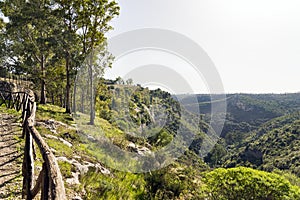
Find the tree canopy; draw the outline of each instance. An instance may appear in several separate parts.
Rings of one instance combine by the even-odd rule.
[[[113,18],[119,14],[119,5],[113,0],[32,0],[28,1],[12,0],[3,0],[0,4],[0,9],[4,17],[9,18],[5,24],[1,19],[1,40],[3,46],[1,54],[1,61],[8,70],[19,74],[27,74],[40,89],[40,103],[47,103],[46,96],[50,97],[52,102],[60,104],[66,108],[66,112],[70,113],[71,109],[71,103],[70,99],[71,91],[71,87],[74,83],[76,73],[87,56],[95,50],[99,46],[105,47],[106,39],[105,34],[113,28],[109,23]],[[93,66],[99,68],[104,68],[107,62],[102,62],[102,65]],[[106,52],[106,48],[102,48],[102,52]],[[108,59],[106,56],[102,59]],[[48,90],[47,85],[50,87]]]

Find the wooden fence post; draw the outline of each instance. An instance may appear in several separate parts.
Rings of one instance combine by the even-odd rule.
[[[64,183],[62,177],[58,164],[55,157],[52,153],[50,148],[39,133],[34,127],[35,121],[36,107],[36,103],[34,97],[34,93],[30,90],[22,93],[20,92],[6,92],[10,95],[4,95],[0,92],[0,97],[4,102],[9,101],[7,107],[8,108],[14,108],[18,110],[22,108],[23,131],[22,135],[23,139],[25,136],[25,142],[23,162],[22,171],[23,178],[22,195],[22,199],[31,200],[35,197],[40,190],[42,190],[41,195],[41,199],[44,200],[52,199],[55,200],[65,200],[66,198]],[[37,145],[42,155],[44,161],[42,170],[39,175],[34,187],[34,140]]]
[[[42,185],[41,196],[41,200],[48,200],[49,198],[49,182],[50,180],[48,175],[49,171],[48,170],[47,165],[44,161],[43,166],[43,175],[42,182],[41,187]]]
[[[32,149],[33,139],[28,127],[25,127],[25,143],[23,167],[23,172],[22,172],[24,177],[23,182],[23,193],[25,192],[25,195],[24,194],[22,195],[23,197],[26,195],[26,199],[29,200],[33,199],[32,198],[31,191],[33,187],[34,173],[34,164],[33,153]]]

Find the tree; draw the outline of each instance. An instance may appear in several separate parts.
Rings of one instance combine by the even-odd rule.
[[[222,162],[222,158],[227,154],[226,150],[224,146],[224,141],[220,140],[207,155],[208,156],[204,157],[204,161],[210,164],[211,168],[212,167],[220,166]]]
[[[104,73],[104,69],[107,67],[111,67],[113,58],[111,54],[107,51],[107,47],[104,42],[104,45],[98,47],[88,55],[85,61],[82,65],[77,75],[79,77],[77,81],[80,91],[80,98],[79,102],[81,112],[86,113],[87,106],[89,107],[88,109],[90,112],[90,125],[94,124],[95,112],[95,104],[96,92],[97,94],[101,91],[97,91],[102,77]]]
[[[55,45],[55,33],[58,28],[57,23],[57,19],[51,12],[52,4],[52,0],[35,0],[27,1],[11,0],[1,1],[1,10],[5,16],[9,18],[9,21],[6,27],[7,29],[7,36],[9,37],[11,49],[13,51],[12,60],[15,66],[21,67],[32,68],[32,66],[39,66],[39,69],[36,68],[32,69],[31,73],[35,72],[40,81],[40,103],[45,104],[46,102],[46,81],[45,83],[46,68],[54,54],[53,48]]]
[[[66,74],[66,112],[70,112],[70,78],[72,68],[77,68],[80,66],[74,66],[74,63],[80,63],[77,61],[83,61],[84,58],[92,59],[95,55],[88,55],[93,54],[97,46],[101,45],[106,41],[104,34],[112,28],[108,23],[114,16],[119,14],[119,7],[115,1],[101,0],[61,0],[56,2],[57,12],[64,24],[62,41],[65,58]],[[90,75],[89,79],[90,83],[89,82],[90,87],[89,92],[93,93],[92,89],[93,85],[92,66],[90,65],[89,71]],[[77,86],[77,81],[75,81],[74,90],[73,112],[76,112],[75,105],[75,98]],[[80,54],[71,52],[78,52],[79,42],[82,49]],[[93,124],[94,113],[92,112],[91,115],[91,124]],[[94,100],[90,99],[92,107],[94,103]],[[95,95],[91,94],[91,98]],[[91,111],[93,110],[91,106]]]
[[[61,53],[57,55],[62,59],[64,59],[65,67],[66,78],[65,95],[65,103],[66,113],[71,113],[71,100],[70,96],[71,92],[71,79],[74,77],[75,73],[74,69],[76,69],[77,65],[82,61],[80,55],[82,54],[80,51],[80,43],[78,35],[76,32],[78,31],[78,27],[76,23],[78,15],[76,9],[81,1],[65,0],[60,0],[55,2],[55,9],[53,9],[53,13],[57,16],[60,21],[61,25],[61,30],[57,33],[58,47],[58,52]]]
[[[89,77],[90,107],[90,124],[93,125],[95,117],[95,110],[94,106],[95,102],[94,97],[94,78],[93,73],[96,66],[101,68],[106,67],[104,63],[110,63],[103,60],[107,58],[111,60],[111,56],[107,56],[107,51],[105,43],[106,39],[104,34],[113,28],[109,24],[109,23],[113,17],[119,14],[119,7],[115,1],[101,0],[85,0],[80,2],[76,7],[78,15],[77,21],[77,25],[80,31],[80,37],[82,44],[82,48],[83,55],[87,58],[88,64]],[[95,55],[95,51],[102,57],[103,65],[93,65],[93,59],[98,56]]]
[[[6,77],[7,70],[5,66],[5,62],[7,58],[7,48],[5,34],[5,24],[3,20],[3,19],[0,18],[0,77]]]
[[[119,14],[119,7],[115,1],[101,0],[32,0],[28,1],[12,0],[4,0],[0,2],[0,8],[5,17],[8,17],[9,21],[6,25],[5,33],[0,36],[4,36],[6,48],[1,48],[6,50],[5,54],[1,52],[4,55],[9,55],[8,58],[4,59],[6,64],[13,68],[15,72],[17,71],[32,75],[37,83],[40,84],[41,98],[40,103],[46,103],[46,79],[47,69],[50,65],[55,67],[57,61],[60,65],[64,59],[65,71],[65,80],[60,80],[65,82],[65,105],[67,114],[71,112],[71,102],[70,98],[71,88],[71,81],[80,65],[86,57],[94,51],[96,47],[102,44],[106,41],[104,34],[112,28],[109,24],[110,20],[115,16]],[[39,66],[39,68],[33,67],[34,66]],[[91,115],[91,123],[92,121],[92,113]],[[92,82],[92,77],[89,78]]]
[[[130,78],[126,80],[126,84],[129,85],[133,85],[133,80],[134,79]]]

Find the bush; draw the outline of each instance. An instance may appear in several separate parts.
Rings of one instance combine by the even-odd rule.
[[[63,161],[58,161],[59,167],[61,172],[65,179],[66,178],[72,178],[72,170],[74,171],[74,169],[72,169],[72,163],[71,165],[70,163]]]
[[[220,168],[210,172],[205,175],[204,181],[206,185],[204,187],[207,199],[229,200],[233,200],[237,199],[241,200],[246,199],[262,199],[271,200],[296,199],[300,199],[300,188],[296,186],[291,185],[291,183],[283,177],[277,174],[265,172],[243,167],[242,167],[228,169]]]

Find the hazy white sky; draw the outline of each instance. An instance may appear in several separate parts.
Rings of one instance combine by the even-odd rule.
[[[199,44],[206,52],[213,61],[217,68],[224,84],[225,92],[240,92],[269,93],[300,92],[300,0],[118,0],[121,8],[120,16],[113,20],[114,30],[110,32],[110,37],[119,34],[123,32],[146,27],[168,29],[185,35]]]

